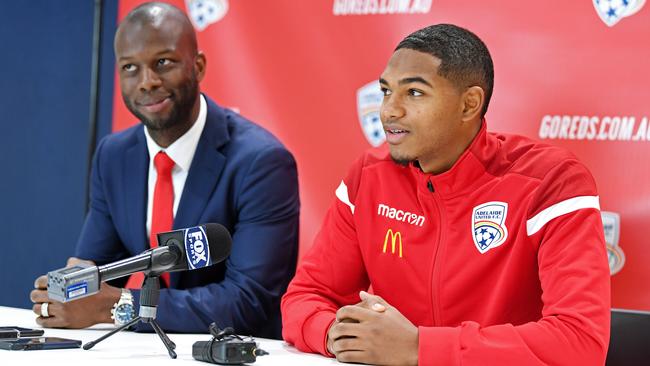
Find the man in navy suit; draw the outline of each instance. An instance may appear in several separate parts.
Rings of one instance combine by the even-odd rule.
[[[193,27],[183,11],[167,4],[147,3],[133,10],[120,25],[115,37],[115,50],[123,99],[131,112],[141,120],[142,124],[104,138],[97,147],[92,170],[91,207],[82,229],[75,255],[68,264],[86,260],[101,265],[139,254],[150,247],[149,238],[152,225],[154,188],[157,177],[153,159],[161,150],[172,160],[173,202],[173,228],[178,229],[208,222],[217,222],[229,229],[233,238],[232,255],[223,263],[197,270],[172,273],[168,280],[168,287],[161,290],[157,320],[165,330],[181,332],[207,332],[210,323],[215,322],[221,328],[232,326],[237,333],[276,338],[281,336],[280,299],[295,271],[298,248],[299,201],[296,165],[292,156],[275,137],[265,130],[235,113],[220,107],[199,91],[199,83],[205,74],[206,58],[198,49]],[[31,295],[38,323],[46,327],[80,328],[103,322],[125,323],[124,314],[119,317],[110,315],[126,304],[138,309],[139,290],[126,290],[103,283],[98,294],[67,303],[54,302],[47,297],[46,279],[43,275],[37,279]],[[135,330],[147,329],[141,323]]]

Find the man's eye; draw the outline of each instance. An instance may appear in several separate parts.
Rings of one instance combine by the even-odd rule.
[[[157,63],[158,63],[159,66],[165,66],[170,64],[172,62],[168,59],[164,58],[160,59],[159,59]]]
[[[136,68],[135,65],[131,64],[126,64],[122,66],[122,69],[127,72],[130,72],[135,71]]]
[[[423,94],[422,92],[416,89],[409,89],[409,95],[414,96],[422,96]]]
[[[386,96],[393,94],[392,93],[392,91],[387,88],[383,87],[380,88],[380,89],[383,95]]]

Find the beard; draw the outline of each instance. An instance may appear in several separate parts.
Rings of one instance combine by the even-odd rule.
[[[184,83],[181,87],[176,90],[176,93],[172,92],[169,97],[173,104],[168,116],[167,117],[153,118],[148,117],[141,113],[131,101],[123,94],[123,99],[130,112],[134,115],[149,129],[155,131],[162,131],[188,122],[191,117],[192,109],[199,95],[198,82],[195,75],[192,75],[188,82]]]
[[[394,156],[391,154],[391,158],[393,162],[401,166],[407,167],[410,163],[414,162],[414,160],[407,158],[402,157],[398,157]]]
[[[409,156],[401,155],[398,153],[391,150],[390,153],[390,156],[393,162],[401,166],[407,166],[411,163],[415,161],[417,160]]]

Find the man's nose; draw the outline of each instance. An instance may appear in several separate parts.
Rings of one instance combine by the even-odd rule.
[[[139,84],[141,91],[148,91],[156,88],[161,85],[161,80],[158,74],[153,70],[149,68],[145,68],[141,74],[140,85]]]
[[[393,95],[389,95],[384,98],[381,105],[380,110],[380,117],[383,122],[387,122],[400,119],[406,114],[405,109],[402,104],[399,98]]]

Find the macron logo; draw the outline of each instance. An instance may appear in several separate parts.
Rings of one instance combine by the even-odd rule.
[[[425,221],[425,217],[418,214],[396,209],[382,203],[380,203],[377,210],[377,214],[385,217],[417,226],[422,227]]]

